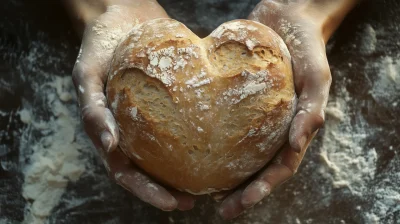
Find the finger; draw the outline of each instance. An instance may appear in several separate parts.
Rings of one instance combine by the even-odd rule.
[[[134,23],[133,19],[126,20],[128,25],[118,25],[124,17],[120,16],[114,16],[108,12],[102,15],[97,19],[91,22],[86,29],[82,42],[81,48],[74,67],[72,76],[75,87],[77,91],[78,101],[80,106],[83,123],[86,132],[96,147],[107,152],[114,150],[118,144],[119,136],[117,125],[111,112],[107,107],[106,97],[104,93],[104,89],[107,76],[107,69],[112,58],[113,50],[117,45],[119,40],[119,36],[128,31]]]
[[[289,141],[292,147],[296,152],[300,152],[305,146],[307,140],[313,132],[321,128],[324,123],[325,117],[325,110],[327,103],[331,81],[331,75],[325,51],[325,46],[322,39],[307,37],[305,38],[300,38],[299,41],[303,41],[301,45],[290,47],[292,55],[293,66],[296,91],[299,96],[299,100],[297,106],[297,112],[292,122],[289,135]]]
[[[221,217],[227,220],[229,220],[238,217],[245,209],[241,202],[242,195],[243,191],[243,189],[238,189],[232,194],[227,197],[221,204],[219,209],[219,213]]]
[[[72,75],[73,82],[77,91],[78,101],[81,111],[81,115],[85,130],[97,149],[103,150],[108,153],[117,147],[118,143],[119,135],[116,123],[111,112],[107,107],[106,96],[105,98],[104,90],[107,74],[107,67],[112,55],[112,47],[118,43],[109,41],[99,33],[106,32],[107,30],[100,31],[100,27],[108,27],[100,19],[92,22],[85,31],[82,45],[73,70]],[[107,48],[99,45],[106,42],[108,43]]]
[[[274,187],[278,185],[292,176],[293,174],[287,167],[281,164],[271,164],[262,174],[262,178],[258,178],[249,185],[245,190],[243,194],[241,199],[241,203],[245,209],[253,206],[260,201],[265,197],[269,195]]]
[[[97,148],[109,152],[115,149],[118,144],[119,137],[118,128],[110,110],[107,107],[106,98],[104,92],[105,83],[108,75],[108,68],[113,56],[113,52],[118,43],[120,38],[132,28],[137,22],[132,14],[122,7],[118,13],[118,8],[114,7],[109,7],[106,12],[99,17],[88,24],[84,34],[80,51],[74,67],[72,76],[74,84],[76,88],[84,126],[87,133]]]
[[[110,172],[109,173],[110,177],[117,181],[115,182],[124,188],[143,201],[152,205],[162,210],[166,211],[170,211],[175,210],[178,206],[178,202],[172,194],[167,190],[152,180],[139,169],[131,163],[129,159],[118,149],[108,154],[106,159],[107,161],[106,167],[109,167]],[[180,196],[182,201],[186,203],[184,200],[183,196]],[[182,207],[187,208],[185,203]]]
[[[303,150],[299,153],[295,152],[287,143],[282,149],[280,153],[275,157],[272,163],[265,168],[250,185],[247,186],[242,195],[241,202],[244,208],[248,208],[253,206],[259,202],[264,198],[270,194],[275,188],[291,178],[296,172],[305,154],[306,150]],[[306,142],[306,148],[316,133],[315,131]]]
[[[169,191],[174,198],[178,201],[177,209],[181,210],[182,211],[190,210],[194,207],[195,203],[195,198],[194,196],[187,193],[174,190],[169,190]]]
[[[267,166],[264,171],[259,174],[256,179],[251,182],[248,186],[243,189],[240,189],[231,195],[227,197],[221,205],[220,212],[221,216],[226,219],[230,219],[234,218],[238,216],[246,209],[253,206],[264,198],[269,195],[272,189],[284,181],[290,178],[293,174],[289,168],[284,165],[278,163],[274,163]],[[290,155],[294,156],[299,157],[300,153],[295,153],[287,144],[279,155],[279,160],[283,162],[282,158],[289,159],[285,153],[292,153]]]
[[[233,219],[240,215],[244,210],[253,206],[267,196],[278,186],[292,177],[297,170],[304,156],[307,147],[317,132],[314,132],[306,142],[306,148],[299,153],[296,153],[290,146],[289,144],[285,144],[280,153],[276,156],[271,164],[266,166],[264,170],[260,172],[256,179],[251,182],[247,187],[238,189],[232,194],[225,198],[220,207],[219,212],[224,219]]]
[[[118,144],[119,136],[117,126],[111,112],[107,107],[104,92],[104,88],[108,73],[109,65],[113,56],[113,53],[121,38],[138,23],[137,16],[125,7],[114,6],[108,7],[106,12],[88,25],[85,31],[80,52],[76,61],[73,72],[73,79],[78,94],[79,102],[82,113],[82,117],[85,129],[92,141],[96,146],[96,148],[104,150],[108,152],[114,150]],[[151,4],[142,7],[157,7]],[[160,16],[165,16],[162,12]]]
[[[101,149],[109,152],[116,148],[118,144],[119,134],[116,123],[110,110],[106,106],[106,98],[104,94],[104,82],[101,76],[101,70],[94,69],[83,61],[75,65],[73,72],[73,80],[77,91],[81,114],[85,130],[97,149]]]
[[[164,211],[172,211],[176,209],[178,205],[178,201],[164,188],[152,181],[145,175],[136,169],[133,168],[128,171],[120,171],[115,173],[115,179],[118,184],[123,187],[130,192],[143,201],[152,205]]]

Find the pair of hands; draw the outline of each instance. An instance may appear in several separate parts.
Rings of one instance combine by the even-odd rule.
[[[80,53],[73,71],[73,80],[77,91],[85,129],[95,146],[99,151],[108,173],[117,183],[142,200],[162,210],[169,211],[177,209],[182,210],[188,210],[193,208],[195,200],[194,196],[160,186],[139,169],[117,148],[119,136],[117,125],[107,105],[104,88],[107,77],[107,70],[112,59],[113,52],[121,37],[125,34],[136,24],[156,18],[168,18],[167,12],[154,0],[107,0],[108,6],[105,13],[90,18],[91,22],[86,24]],[[299,98],[296,115],[292,121],[288,143],[282,148],[273,161],[257,174],[249,184],[229,193],[220,206],[219,213],[224,219],[231,219],[242,213],[245,209],[253,206],[269,194],[273,189],[293,176],[296,172],[303,157],[309,142],[324,122],[324,110],[326,106],[331,80],[330,71],[325,52],[325,44],[332,31],[325,31],[323,22],[318,22],[308,11],[309,1],[302,0],[295,3],[278,3],[274,1],[261,1],[250,15],[249,19],[258,21],[274,29],[285,41],[292,56],[296,92]]]

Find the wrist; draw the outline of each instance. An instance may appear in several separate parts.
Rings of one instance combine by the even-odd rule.
[[[129,13],[129,10],[140,7],[147,4],[158,4],[156,0],[63,0],[63,2],[66,7],[75,26],[76,30],[81,37],[86,26],[101,15],[106,12],[108,7],[117,5]]]
[[[68,12],[73,23],[75,29],[77,33],[81,36],[83,35],[83,32],[88,23],[103,13],[106,9],[105,0],[63,0],[63,2]]]
[[[313,23],[317,25],[325,42],[326,43],[332,35],[342,22],[346,16],[361,0],[308,0],[303,10],[304,15],[308,17]]]
[[[291,1],[288,3],[284,0],[263,0],[258,4],[249,17],[249,19],[258,21],[272,28],[280,35],[285,38],[286,33],[285,30],[285,26],[289,29],[296,29],[296,27],[301,27],[301,32],[310,31],[317,35],[320,35],[326,43],[330,37],[350,11],[361,0],[303,0]]]

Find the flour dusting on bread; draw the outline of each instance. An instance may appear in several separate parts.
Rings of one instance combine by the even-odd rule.
[[[235,20],[222,25],[206,38],[200,39],[182,24],[170,19],[156,19],[139,25],[121,42],[116,51],[107,85],[107,96],[121,132],[120,147],[138,166],[162,183],[193,194],[206,194],[234,188],[266,164],[287,139],[290,123],[294,115],[296,104],[290,57],[278,35],[266,26],[256,22],[244,20]]]

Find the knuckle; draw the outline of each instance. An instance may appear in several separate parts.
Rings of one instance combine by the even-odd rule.
[[[72,79],[75,86],[77,86],[83,81],[82,79],[84,72],[84,65],[83,67],[82,63],[79,63],[75,65],[72,72]]]
[[[119,171],[114,171],[114,170],[108,173],[108,177],[113,180],[119,185],[124,187],[125,184],[124,177],[125,176],[123,172]]]
[[[286,169],[288,173],[287,178],[288,179],[292,178],[297,172],[297,166],[294,164],[287,164],[283,165]]]
[[[87,106],[83,108],[81,114],[83,123],[86,125],[91,125],[97,121],[98,119],[99,121],[99,115],[95,112],[92,110],[90,106]]]
[[[290,178],[294,176],[297,172],[297,168],[296,164],[290,163],[288,164],[285,165],[285,166],[287,169],[289,173],[289,177],[287,178]]]
[[[307,124],[307,126],[311,127],[312,131],[312,132],[317,129],[321,128],[325,122],[325,113],[323,109],[319,108],[301,108],[297,114],[296,116],[298,122]]]
[[[320,74],[322,75],[320,75],[322,79],[322,81],[326,83],[327,82],[331,83],[332,79],[331,72],[329,66],[330,65],[324,65],[326,66],[322,66],[324,67],[320,69]]]
[[[317,82],[321,83],[330,82],[331,80],[331,73],[328,65],[322,64],[323,65],[319,64],[321,65],[317,65],[314,67],[313,68],[311,72],[315,75],[313,75]]]
[[[320,76],[328,78],[332,76],[331,75],[329,64],[326,57],[325,53],[322,53],[321,51],[320,63],[319,61],[317,68],[316,66],[317,71]]]
[[[329,89],[332,82],[332,78],[331,73],[329,67],[325,66],[315,66],[308,71],[304,71],[303,74],[308,74],[303,77],[303,90],[310,92],[316,91],[321,92],[319,91],[323,90],[323,92],[327,92]]]
[[[325,119],[323,115],[323,111],[322,110],[320,114],[312,114],[312,120],[314,124],[314,129],[317,129],[322,127],[325,122]]]
[[[293,168],[292,170],[291,168],[291,177],[295,176],[298,171],[298,169],[297,168]]]
[[[303,87],[312,88],[318,88],[318,89],[322,86],[324,86],[329,87],[332,81],[331,71],[330,70],[329,65],[326,63],[318,62],[300,63],[300,62],[295,64],[295,71],[299,71],[298,72],[297,76],[302,77],[297,81],[299,81],[303,83]],[[304,66],[305,63],[308,66]]]

